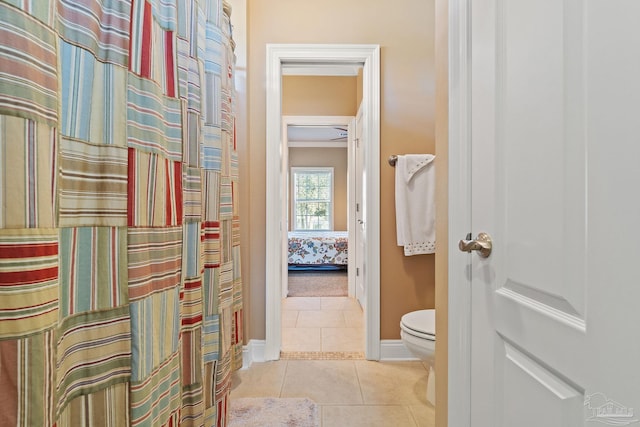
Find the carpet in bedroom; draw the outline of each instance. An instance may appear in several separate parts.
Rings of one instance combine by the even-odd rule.
[[[320,272],[298,271],[289,271],[288,276],[288,297],[339,297],[348,295],[348,273],[345,271],[324,271]]]

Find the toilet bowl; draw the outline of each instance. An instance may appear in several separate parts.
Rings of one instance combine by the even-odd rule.
[[[435,406],[435,309],[429,309],[411,312],[402,316],[400,324],[401,334],[401,338],[404,344],[407,348],[414,356],[427,363],[429,367],[429,374],[427,382],[427,400]]]

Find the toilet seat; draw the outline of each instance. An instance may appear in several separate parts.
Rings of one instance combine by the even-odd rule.
[[[407,333],[422,339],[435,340],[435,309],[427,309],[425,310],[420,310],[408,313],[402,316],[400,325],[402,330],[403,330]]]

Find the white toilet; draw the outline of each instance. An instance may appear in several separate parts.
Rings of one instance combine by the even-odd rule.
[[[429,365],[429,372],[427,384],[427,400],[435,406],[435,309],[427,309],[408,313],[402,316],[400,324],[402,341],[412,354]]]

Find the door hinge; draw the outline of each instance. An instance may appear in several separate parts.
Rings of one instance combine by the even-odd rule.
[[[359,268],[356,268],[356,275],[358,278],[359,274]]]
[[[360,212],[360,207],[359,203],[356,203],[356,212]]]
[[[354,141],[356,145],[356,147],[360,147],[359,146],[360,139],[359,138],[355,138]]]

